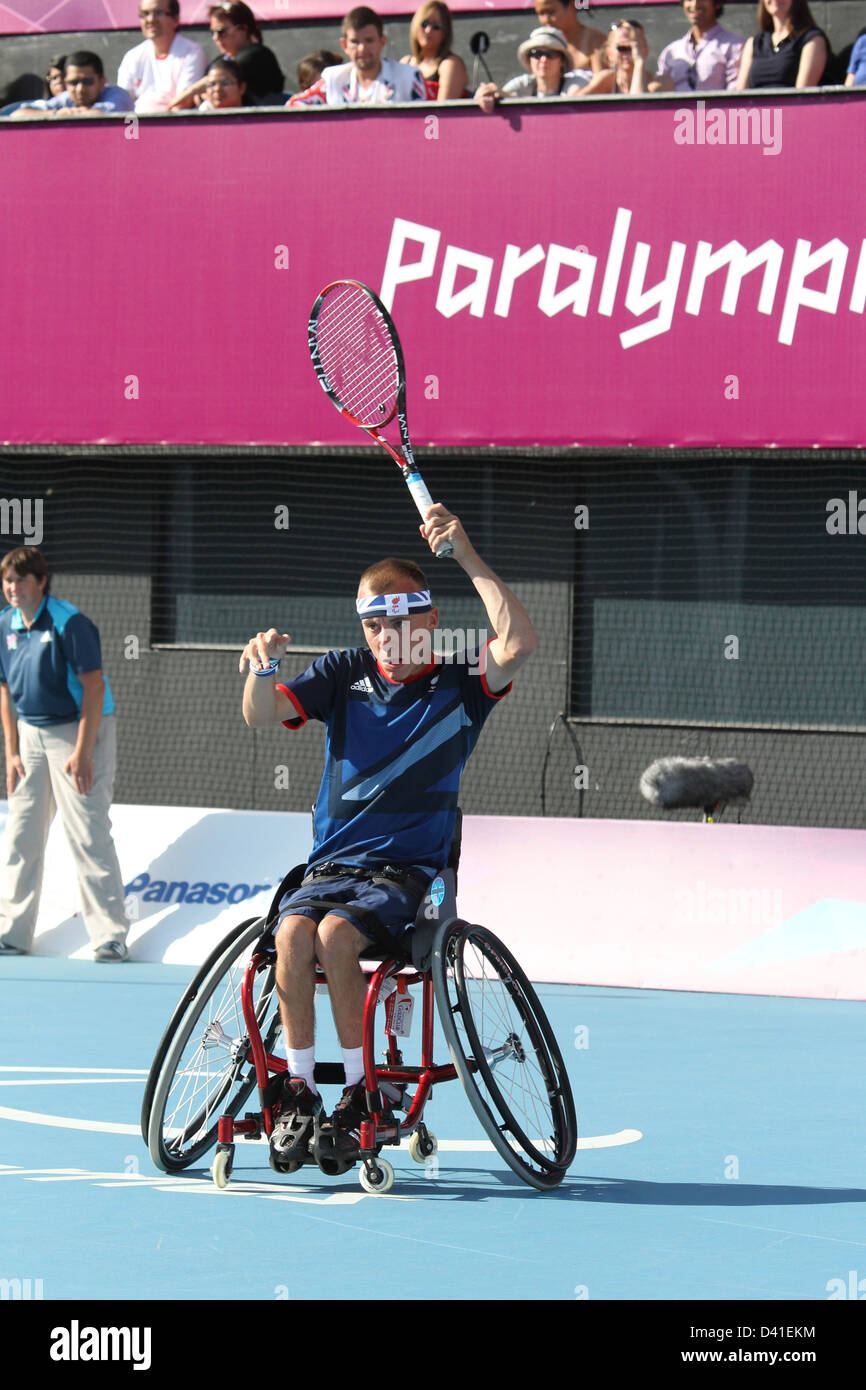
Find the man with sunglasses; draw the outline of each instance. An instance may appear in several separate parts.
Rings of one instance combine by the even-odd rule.
[[[179,0],[141,0],[139,16],[144,42],[128,51],[121,60],[116,83],[133,97],[135,111],[140,113],[166,111],[182,93],[203,78],[207,65],[206,56],[201,47],[179,34],[180,17]],[[186,105],[193,106],[192,98],[188,98]]]
[[[106,85],[102,61],[98,55],[87,51],[78,51],[65,58],[64,74],[65,91],[46,99],[21,103],[0,113],[22,119],[35,116],[39,113],[62,116],[77,116],[90,114],[126,112],[133,111],[133,102],[128,93],[120,87]]]
[[[589,69],[573,70],[569,68],[570,58],[569,49],[563,34],[555,27],[541,27],[534,30],[528,39],[518,48],[518,57],[527,73],[510,80],[500,90],[495,82],[481,84],[476,93],[476,100],[482,111],[490,115],[497,103],[504,98],[535,98],[546,99],[575,95],[591,81],[592,74]]]
[[[683,11],[690,28],[687,34],[665,47],[659,56],[657,78],[649,83],[649,90],[688,92],[734,90],[737,81],[740,59],[745,41],[743,37],[725,29],[718,22],[724,10],[722,0],[683,0]]]

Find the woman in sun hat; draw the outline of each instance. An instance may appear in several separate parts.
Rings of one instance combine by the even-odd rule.
[[[588,70],[573,70],[569,67],[570,57],[567,42],[559,30],[550,26],[543,26],[534,29],[528,39],[518,47],[518,58],[527,72],[510,80],[500,90],[495,83],[481,84],[476,93],[476,100],[483,111],[490,114],[499,100],[510,98],[534,98],[547,99],[574,95],[591,81],[592,73]]]

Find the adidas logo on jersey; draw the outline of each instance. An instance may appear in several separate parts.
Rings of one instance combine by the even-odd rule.
[[[369,677],[365,677],[353,683],[349,688],[354,691],[356,690],[369,694],[373,694],[373,687]]]

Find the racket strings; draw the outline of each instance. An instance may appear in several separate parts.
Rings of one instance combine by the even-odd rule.
[[[321,307],[316,328],[317,349],[321,364],[332,390],[346,410],[363,425],[380,425],[389,422],[396,408],[399,375],[396,356],[387,326],[366,294],[352,285],[333,292]]]
[[[357,417],[373,423],[382,422],[392,414],[397,387],[396,363],[390,341],[383,337],[383,326],[371,312],[358,313],[354,306],[329,323],[327,339],[323,350],[330,361],[325,370],[332,379],[344,405]]]

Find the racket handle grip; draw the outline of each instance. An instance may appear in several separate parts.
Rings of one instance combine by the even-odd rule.
[[[427,511],[433,504],[433,500],[420,474],[416,471],[410,471],[405,474],[406,483],[422,518],[426,520]],[[447,558],[453,554],[453,548],[449,541],[444,541],[434,553],[437,558]]]

